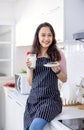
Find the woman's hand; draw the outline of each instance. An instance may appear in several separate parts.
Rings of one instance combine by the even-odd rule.
[[[60,70],[60,66],[55,66],[57,67],[51,67],[52,71],[56,73],[57,72]]]
[[[28,74],[28,82],[31,87],[32,85],[32,81],[33,73],[33,69],[30,69],[31,65],[31,62],[29,58],[27,58],[26,61],[26,65],[28,68],[27,72]]]
[[[29,58],[28,57],[26,60],[26,65],[30,70],[31,62]]]

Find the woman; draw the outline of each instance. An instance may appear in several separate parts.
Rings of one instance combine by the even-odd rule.
[[[55,33],[53,28],[52,25],[46,22],[39,25],[35,33],[35,35],[31,51],[31,53],[35,53],[37,57],[36,66],[36,68],[32,70],[31,68],[30,70],[31,63],[29,59],[27,59],[26,64],[28,68],[28,81],[29,83],[32,87],[30,94],[27,101],[24,116],[24,124],[25,130],[43,130],[44,126],[49,122],[55,118],[62,110],[62,102],[60,96],[60,94],[58,88],[58,80],[59,78],[62,82],[66,82],[67,78],[66,65],[66,61],[63,52],[58,49],[56,45]],[[59,64],[59,66],[50,67],[46,67],[43,65],[49,62],[58,62]]]

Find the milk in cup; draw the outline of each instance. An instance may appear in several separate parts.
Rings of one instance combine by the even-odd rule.
[[[31,62],[31,64],[30,68],[34,69],[36,66],[36,54],[31,54],[31,52],[27,52],[27,59],[28,57]]]

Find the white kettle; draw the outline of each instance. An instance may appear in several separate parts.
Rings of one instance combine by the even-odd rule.
[[[22,94],[29,94],[30,92],[31,87],[28,83],[27,78],[27,74],[15,74],[15,87],[19,93],[20,92]]]

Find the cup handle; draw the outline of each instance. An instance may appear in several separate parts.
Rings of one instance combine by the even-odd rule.
[[[17,86],[18,90],[20,90],[20,81],[21,77],[19,76],[17,80],[17,84],[18,88]]]

